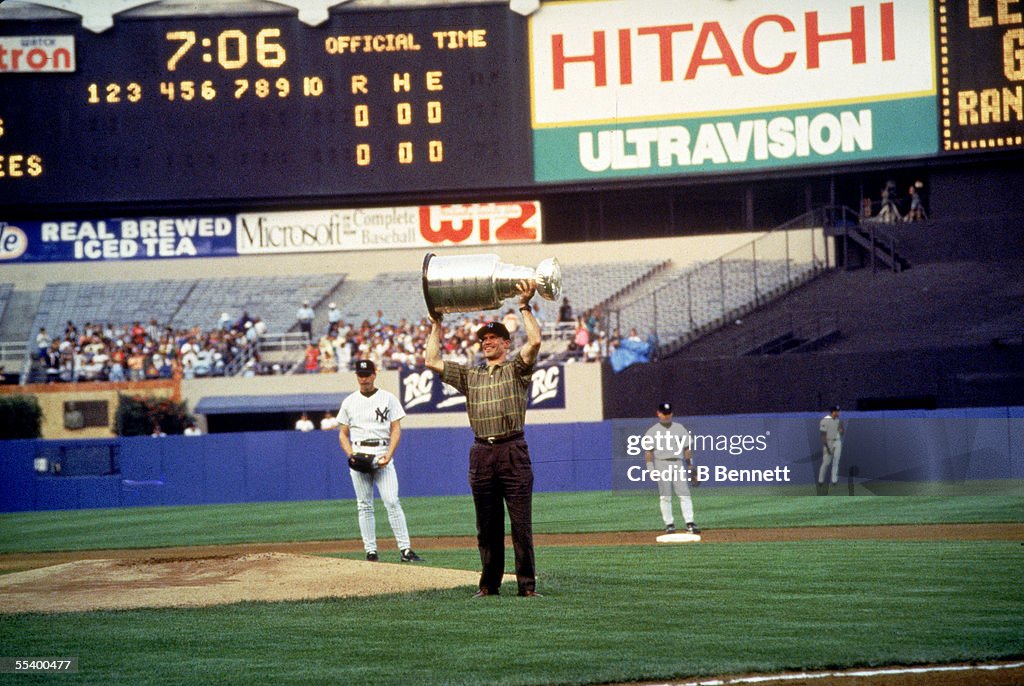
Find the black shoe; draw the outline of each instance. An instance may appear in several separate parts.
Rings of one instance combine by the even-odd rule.
[[[665,532],[666,534],[673,533],[677,530],[676,529],[673,523],[669,523],[671,524],[666,525],[664,533]]]
[[[406,549],[401,552],[401,562],[423,562],[424,560],[414,552],[410,549]]]
[[[691,534],[700,534],[701,530],[692,522],[688,522],[687,525],[687,532]]]
[[[376,551],[366,552],[366,560],[372,562],[378,562],[379,560],[378,554]]]

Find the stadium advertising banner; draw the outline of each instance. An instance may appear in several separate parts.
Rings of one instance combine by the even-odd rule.
[[[405,207],[242,214],[238,216],[238,253],[243,255],[300,252],[325,252],[406,248],[435,248],[443,246],[473,246],[525,242],[540,242],[542,237],[540,203],[535,201],[479,204],[414,206]]]
[[[939,0],[939,49],[942,119],[942,147],[944,151],[960,151],[1024,146],[1024,17],[1024,4],[1014,2]]]
[[[261,254],[413,248],[419,249],[461,245],[474,246],[541,241],[540,203],[535,201],[518,202],[305,211],[256,214],[45,221],[0,222],[0,263],[85,261],[219,257]]]
[[[0,263],[125,260],[223,256],[235,256],[235,216],[210,215],[204,216],[127,218],[51,221],[0,222]]]
[[[535,181],[552,182],[640,176],[727,172],[801,165],[820,165],[930,155],[938,151],[932,0],[902,0],[895,2],[784,0],[769,4],[752,1],[601,0],[545,3],[529,22]]]
[[[406,413],[431,413],[465,411],[466,397],[450,386],[442,382],[440,376],[428,369],[414,370],[403,368],[400,373],[401,401]],[[566,394],[564,365],[552,365],[538,368],[534,371],[528,396],[528,409],[564,409]]]

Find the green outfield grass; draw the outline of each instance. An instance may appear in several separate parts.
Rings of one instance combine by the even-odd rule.
[[[19,513],[0,515],[0,552],[22,552],[180,546],[238,543],[354,539],[359,537],[354,500],[339,500],[183,507],[161,507]],[[1024,522],[1024,498],[1007,496],[900,496],[828,497],[739,494],[725,489],[706,489],[695,493],[696,519],[701,526],[709,528],[989,522]],[[535,495],[534,518],[536,532],[551,533],[658,530],[662,527],[655,493],[584,492],[580,493],[542,493]],[[473,508],[470,496],[402,498],[412,537],[475,535]],[[379,526],[386,532],[383,504],[377,503]]]
[[[1024,592],[1019,581],[1023,551],[1019,542],[821,542],[539,549],[539,586],[546,597],[526,600],[511,595],[474,601],[469,588],[374,598],[293,603],[248,603],[197,610],[147,610],[43,616],[2,616],[0,639],[5,656],[78,656],[80,673],[49,678],[62,684],[578,684],[747,672],[998,659],[1024,656]],[[422,551],[431,565],[477,569],[473,550]],[[30,677],[7,675],[5,683],[38,683]]]

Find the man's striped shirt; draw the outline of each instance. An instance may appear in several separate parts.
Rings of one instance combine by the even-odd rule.
[[[486,363],[472,367],[453,362],[445,361],[442,376],[443,381],[467,396],[467,411],[471,427],[477,437],[481,438],[505,436],[523,431],[527,404],[527,392],[533,373],[533,365],[527,365],[517,353],[503,363],[488,367]]]

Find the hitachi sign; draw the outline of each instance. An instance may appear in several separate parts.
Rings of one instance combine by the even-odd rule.
[[[0,36],[0,73],[74,72],[76,70],[74,37],[69,35],[62,36]]]

